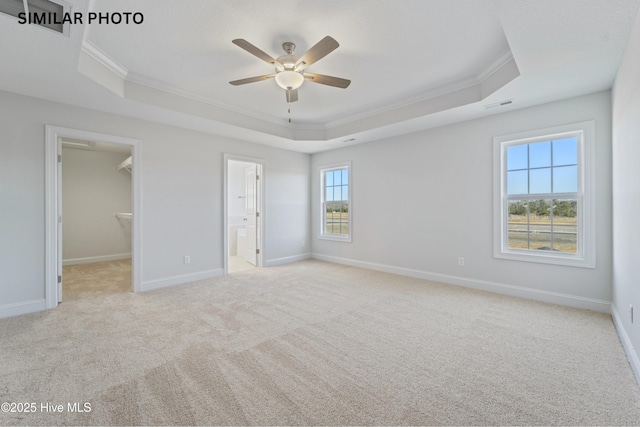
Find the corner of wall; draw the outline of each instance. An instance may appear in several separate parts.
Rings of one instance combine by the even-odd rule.
[[[612,302],[611,309],[613,321],[628,359],[633,371],[637,382],[640,383],[640,359],[624,327],[619,314],[614,304]]]

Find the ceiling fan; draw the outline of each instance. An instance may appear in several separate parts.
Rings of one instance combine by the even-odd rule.
[[[231,42],[262,60],[276,67],[275,73],[232,81],[228,83],[236,86],[275,78],[276,83],[285,90],[287,103],[298,101],[298,89],[306,80],[312,82],[340,88],[347,88],[351,82],[350,80],[324,75],[303,72],[306,67],[321,59],[334,50],[339,46],[338,42],[330,36],[326,36],[300,57],[294,55],[296,45],[291,42],[286,42],[281,45],[286,54],[275,59],[249,42],[243,39],[235,39]]]

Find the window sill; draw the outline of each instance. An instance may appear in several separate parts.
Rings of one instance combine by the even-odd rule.
[[[596,267],[595,259],[591,260],[575,255],[549,255],[541,253],[537,253],[514,251],[502,251],[494,253],[494,258],[516,261],[538,263],[574,267],[595,269]]]
[[[352,240],[350,235],[325,235],[321,234],[318,238],[322,240],[334,241],[347,243],[351,243],[351,239]]]

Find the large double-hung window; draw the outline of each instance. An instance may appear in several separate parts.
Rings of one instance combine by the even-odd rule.
[[[495,186],[494,214],[495,232],[494,255],[499,258],[588,267],[595,267],[594,215],[593,208],[593,122],[585,122],[556,128],[494,138],[494,149],[497,162],[494,174]]]

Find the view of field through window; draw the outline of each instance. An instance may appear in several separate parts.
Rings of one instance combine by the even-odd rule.
[[[344,168],[325,172],[325,203],[324,234],[349,235],[349,173],[347,168]]]
[[[516,249],[549,250],[571,253],[577,253],[577,200],[519,200],[509,202],[508,237],[508,247]]]
[[[568,253],[578,253],[578,150],[577,137],[567,138],[526,144],[512,145],[507,148],[507,193],[508,207],[507,240],[508,248],[514,249],[554,251]]]

